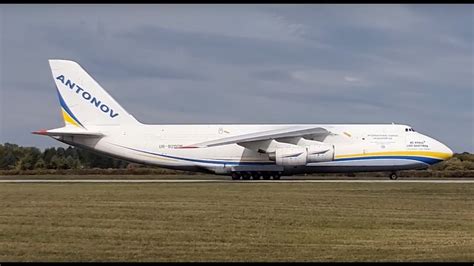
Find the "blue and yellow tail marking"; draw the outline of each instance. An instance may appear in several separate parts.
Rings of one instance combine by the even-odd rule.
[[[85,128],[80,122],[74,115],[70,109],[68,107],[61,95],[59,91],[57,89],[58,96],[62,110],[62,112],[63,118],[66,123],[71,124],[75,126]]]

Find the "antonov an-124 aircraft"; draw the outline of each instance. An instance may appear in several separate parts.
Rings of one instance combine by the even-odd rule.
[[[398,170],[424,169],[433,164],[449,159],[454,154],[447,146],[432,138],[417,132],[408,125],[393,124],[225,124],[203,125],[153,125],[140,123],[116,101],[77,63],[69,60],[49,60],[50,66],[57,91],[65,126],[53,129],[35,131],[34,134],[46,135],[67,144],[94,151],[132,162],[172,169],[204,172],[222,175],[230,175],[234,180],[245,179],[278,179],[282,176],[307,173],[386,171],[391,179],[396,179]]]

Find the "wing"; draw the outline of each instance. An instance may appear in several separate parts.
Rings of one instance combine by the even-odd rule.
[[[312,126],[292,126],[290,127],[258,132],[223,138],[211,141],[204,142],[186,146],[182,148],[198,148],[211,147],[230,144],[237,144],[249,148],[258,150],[261,147],[269,146],[272,141],[278,141],[288,143],[294,142],[294,138],[304,138],[310,140],[319,140],[323,139],[328,135],[332,133],[325,128]]]

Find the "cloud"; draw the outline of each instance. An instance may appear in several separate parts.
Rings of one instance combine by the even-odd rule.
[[[345,76],[344,79],[345,81],[352,82],[356,82],[361,81],[361,79],[354,77],[349,76]]]
[[[473,89],[473,49],[472,13],[463,5],[429,5],[425,7],[413,5],[102,5],[5,5],[0,7],[1,16],[0,115],[0,140],[45,147],[59,144],[51,140],[30,135],[31,130],[56,127],[62,124],[48,62],[48,58],[64,58],[78,61],[124,107],[141,121],[154,123],[405,123],[444,142],[456,151],[474,151],[472,136],[474,128]]]
[[[339,90],[353,90],[357,87],[365,87],[370,86],[370,83],[359,78],[355,78],[350,76],[345,75],[344,71],[330,71],[319,69],[312,69],[310,70],[299,70],[291,72],[291,77],[297,81],[299,81],[311,84],[318,86],[319,90],[335,89]]]

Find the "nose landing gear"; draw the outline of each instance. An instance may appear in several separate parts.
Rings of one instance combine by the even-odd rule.
[[[393,173],[390,173],[389,177],[391,180],[395,180],[399,177],[398,176],[396,172],[391,172]]]

